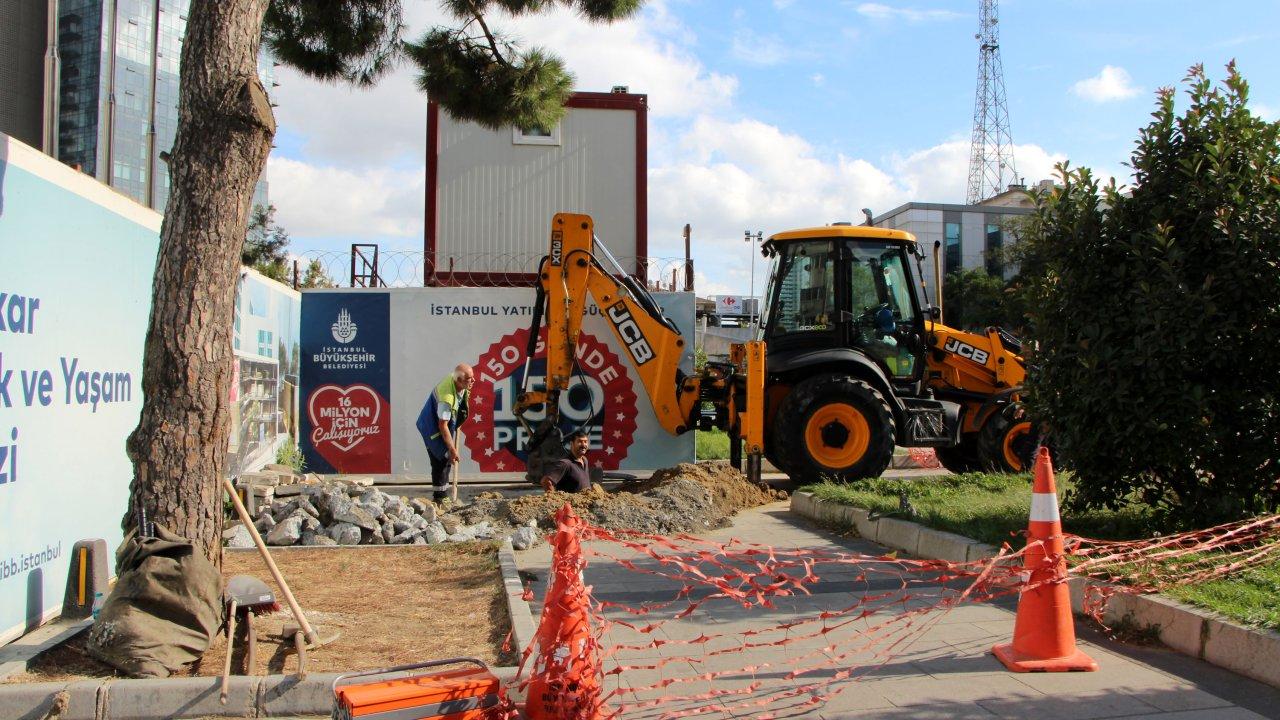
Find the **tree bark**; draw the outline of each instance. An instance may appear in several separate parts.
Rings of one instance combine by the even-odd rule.
[[[219,0],[191,3],[180,68],[179,117],[176,139],[169,160],[171,190],[161,231],[142,375],[144,398],[140,421],[126,445],[135,470],[124,528],[136,527],[139,506],[149,519],[189,539],[220,567],[223,499],[220,483],[226,469],[229,433],[229,395],[233,361],[232,346],[233,306],[252,190],[264,167],[276,127],[267,95],[257,75],[257,59],[262,22],[269,0]]]

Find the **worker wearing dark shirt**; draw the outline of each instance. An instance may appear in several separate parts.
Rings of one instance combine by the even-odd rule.
[[[587,459],[587,454],[589,447],[589,439],[586,433],[580,430],[573,433],[569,439],[570,458],[561,459],[555,462],[543,477],[541,483],[544,490],[549,493],[554,490],[562,492],[585,492],[591,488]]]

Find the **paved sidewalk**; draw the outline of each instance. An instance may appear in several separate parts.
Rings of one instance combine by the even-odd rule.
[[[1009,605],[964,605],[932,619],[937,621],[885,665],[872,664],[858,679],[840,682],[841,692],[824,705],[790,709],[777,716],[840,720],[856,718],[1048,718],[1055,720],[1120,717],[1139,718],[1230,720],[1280,716],[1280,691],[1168,650],[1133,647],[1109,642],[1096,633],[1078,628],[1080,646],[1102,666],[1097,673],[1019,674],[1008,672],[989,652],[991,645],[1012,638],[1015,607]],[[860,581],[858,568],[823,566],[813,596],[782,599],[775,610],[748,609],[723,601],[661,628],[662,637],[675,640],[769,628],[783,622],[849,606],[859,593],[892,591],[898,584]],[[714,689],[740,689],[754,680],[765,683],[757,694],[770,688],[795,687],[814,680],[813,674],[789,681],[782,677],[791,667],[785,659],[817,650],[824,642],[806,641],[794,645],[756,648],[716,656],[696,665],[683,658],[659,670],[633,671],[606,679],[607,687],[641,688],[664,678],[690,678],[701,673],[772,663],[775,667],[715,681]],[[840,538],[789,512],[783,502],[737,515],[732,527],[708,533],[707,538],[724,542],[732,537],[782,548],[811,548],[875,555],[886,553],[884,547],[858,539]],[[627,570],[616,563],[591,558],[585,578],[598,598],[632,606],[672,600],[677,588],[669,582]],[[551,549],[546,544],[516,554],[521,570],[534,572],[535,620],[545,591]],[[727,645],[712,643],[629,651],[624,661],[642,664],[664,656],[686,658]],[[709,692],[713,686],[704,680],[623,696],[629,701]],[[655,719],[667,711],[696,708],[700,702],[688,701],[635,711],[627,717]],[[646,643],[653,638],[618,629],[605,639],[607,644]],[[667,617],[686,606],[683,601],[653,616]],[[760,708],[739,710],[732,717],[758,717]],[[725,704],[741,703],[744,697],[730,697]],[[789,704],[784,701],[768,707],[774,711]],[[609,547],[610,554],[623,555],[619,548]],[[702,717],[725,717],[716,712]]]

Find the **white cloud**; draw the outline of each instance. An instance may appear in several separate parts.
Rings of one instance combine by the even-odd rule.
[[[893,157],[889,163],[892,174],[904,188],[912,202],[963,203],[967,194],[970,147],[969,141],[954,140],[912,153],[904,157]],[[1065,155],[1049,153],[1038,145],[1014,145],[1013,152],[1019,179],[1024,179],[1029,186],[1041,180],[1053,177],[1053,166],[1065,159]]]
[[[676,160],[652,166],[649,174],[650,248],[654,256],[673,257],[683,253],[679,232],[685,223],[691,224],[698,293],[747,293],[750,285],[751,250],[743,240],[743,230],[763,230],[765,235],[786,229],[827,224],[836,221],[861,222],[863,206],[878,215],[908,201],[963,204],[967,187],[969,148],[968,141],[951,141],[879,162],[839,155],[825,156],[801,137],[751,119],[733,122],[704,116],[693,123],[683,135],[671,139],[680,149],[670,155]],[[1030,184],[1051,176],[1053,164],[1064,157],[1034,145],[1016,145],[1015,152],[1019,172]],[[755,289],[760,292],[767,278],[767,261],[755,257]]]
[[[689,49],[696,45],[696,36],[665,10],[665,4],[655,3],[634,19],[612,24],[592,24],[563,9],[505,24],[509,30],[523,38],[537,38],[536,45],[549,48],[564,60],[577,79],[576,88],[580,90],[606,91],[616,85],[627,85],[632,92],[647,93],[650,98],[650,111],[654,117],[689,117],[697,113],[727,107],[737,91],[738,83],[736,77],[708,71]]]
[[[1072,87],[1073,93],[1087,100],[1097,103],[1101,103],[1133,97],[1140,93],[1141,89],[1134,85],[1129,74],[1125,69],[1110,65],[1105,65],[1098,75],[1076,82]]]
[[[760,35],[748,29],[744,29],[735,33],[731,47],[731,52],[734,58],[746,64],[761,66],[772,66],[781,64],[787,61],[793,54],[790,47],[777,36],[771,35]]]
[[[273,157],[268,162],[267,176],[270,183],[271,201],[277,208],[277,222],[295,237],[371,237],[420,239],[423,235],[425,173],[423,169],[397,170],[381,168],[351,170],[309,164],[293,160]]]
[[[820,73],[815,73],[810,78],[812,83],[816,86],[820,87],[824,85],[826,80],[824,75]]]
[[[628,85],[633,92],[650,94],[651,117],[687,117],[696,113],[729,106],[738,87],[735,77],[708,71],[688,49],[696,44],[696,37],[666,10],[664,2],[647,3],[645,11],[634,19],[612,24],[589,24],[565,9],[517,21],[500,17],[491,19],[492,26],[517,38],[536,38],[534,45],[548,47],[562,57],[577,79],[577,90],[606,91],[616,85]],[[427,98],[416,85],[416,70],[408,63],[403,63],[371,89],[354,89],[345,85],[317,82],[284,67],[279,68],[279,87],[273,89],[272,96],[281,133],[299,138],[301,155],[317,165],[356,169],[394,164],[421,165],[425,156]],[[410,39],[436,24],[452,22],[430,3],[406,3]]]
[[[901,19],[911,23],[952,20],[964,17],[964,14],[948,10],[921,10],[909,8],[897,8],[878,3],[862,3],[857,6],[857,13],[872,19],[885,21]]]
[[[1280,120],[1280,109],[1272,105],[1254,102],[1250,102],[1249,107],[1250,111],[1257,116],[1265,120],[1272,122]]]
[[[406,68],[399,69],[371,89],[357,89],[344,85],[321,83],[281,66],[279,70],[279,85],[272,93],[278,125],[283,130],[301,137],[304,154],[311,159],[346,167],[364,167],[379,166],[403,158],[413,158],[420,162],[425,156],[427,98],[417,87],[413,74]]]

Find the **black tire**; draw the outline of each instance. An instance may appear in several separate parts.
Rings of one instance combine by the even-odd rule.
[[[976,436],[971,434],[962,438],[962,442],[956,446],[935,448],[936,455],[940,463],[945,469],[957,474],[977,471],[983,469],[983,464],[979,456]]]
[[[993,412],[980,431],[978,438],[978,453],[984,467],[995,472],[1010,473],[1030,472],[1034,466],[1034,457],[1039,441],[1039,435],[1033,423],[1020,412],[1021,408],[1016,405],[1011,405],[998,412]]]
[[[798,383],[782,402],[775,423],[775,436],[778,442],[776,457],[788,465],[783,469],[794,481],[813,482],[828,478],[840,481],[881,476],[892,460],[895,437],[895,422],[889,406],[881,394],[866,382],[844,374],[825,374]],[[815,440],[813,448],[807,439],[811,436]]]
[[[775,416],[766,436],[765,451],[765,459],[780,471],[791,475],[794,462],[785,452],[782,438],[785,430],[785,425],[783,421],[783,414],[780,407]]]

